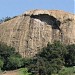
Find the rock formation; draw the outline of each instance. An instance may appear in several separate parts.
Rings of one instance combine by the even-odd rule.
[[[25,13],[10,20],[1,24],[0,25],[0,41],[7,43],[7,45],[10,45],[16,48],[17,51],[25,57],[31,57],[35,55],[44,45],[45,47],[47,43],[50,42],[52,43],[54,40],[59,40],[63,43],[70,44],[75,43],[75,18],[74,14],[68,13],[63,11],[57,10],[34,10],[26,12]]]

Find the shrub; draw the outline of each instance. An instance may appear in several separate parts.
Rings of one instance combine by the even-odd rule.
[[[7,69],[16,69],[22,66],[23,65],[22,58],[17,57],[13,56],[11,56],[8,58],[8,62],[6,66]]]
[[[19,75],[31,75],[31,73],[29,73],[27,68],[22,68],[18,71],[20,71]]]
[[[73,67],[64,67],[63,69],[59,71],[58,75],[73,75],[74,70]]]

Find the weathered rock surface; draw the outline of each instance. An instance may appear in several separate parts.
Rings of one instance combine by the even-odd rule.
[[[50,42],[52,43],[54,40],[59,40],[64,43],[68,44],[75,43],[75,15],[73,14],[58,10],[31,10],[33,11],[29,11],[19,16],[8,21],[1,24],[0,25],[0,41],[7,43],[7,44],[12,46],[16,48],[17,51],[21,53],[24,57],[30,57],[35,55],[40,49],[41,48],[44,46],[46,46],[47,43]]]

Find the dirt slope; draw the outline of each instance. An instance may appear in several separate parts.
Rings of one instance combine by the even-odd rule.
[[[18,71],[16,70],[14,71],[7,71],[2,74],[0,74],[1,75],[18,75]]]

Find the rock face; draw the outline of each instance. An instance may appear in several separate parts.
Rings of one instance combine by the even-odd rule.
[[[12,46],[15,47],[18,52],[20,52],[20,55],[21,53],[23,57],[31,57],[35,55],[44,45],[45,47],[47,43],[50,42],[52,43],[54,40],[59,40],[64,43],[68,44],[75,43],[75,18],[74,14],[68,13],[63,11],[57,10],[34,10],[26,12],[25,13],[19,16],[8,21],[1,24],[0,25],[0,41],[7,43],[7,44]]]

